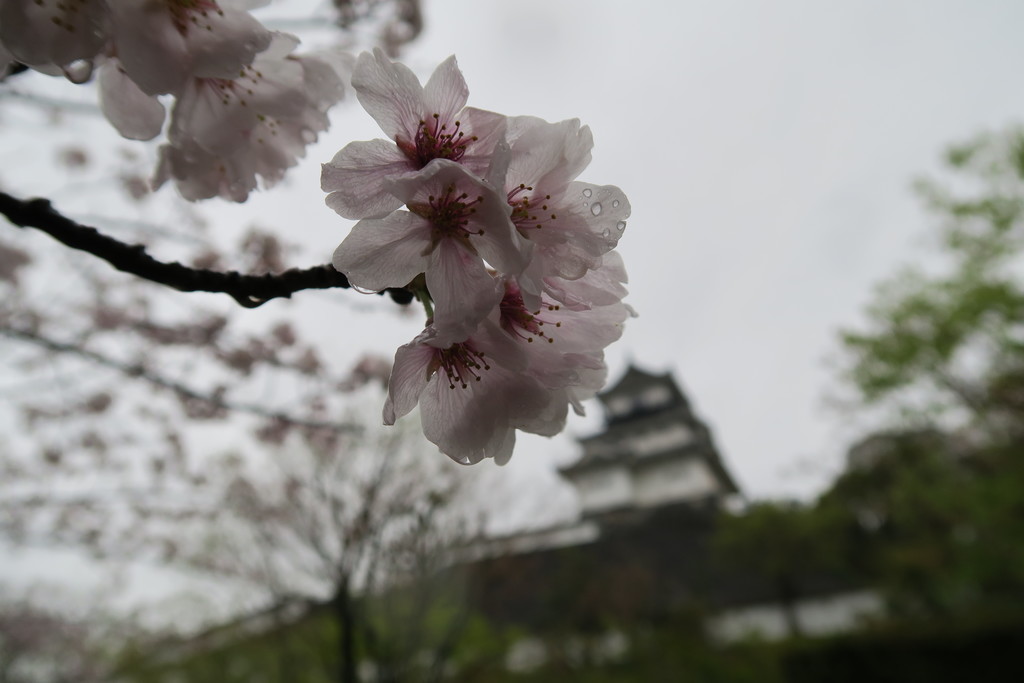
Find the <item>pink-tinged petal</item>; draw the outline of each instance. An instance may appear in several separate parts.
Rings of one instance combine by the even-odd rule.
[[[602,360],[600,368],[587,368],[578,371],[578,380],[574,385],[567,388],[567,396],[576,414],[582,416],[586,414],[581,401],[593,398],[604,385],[607,379],[607,369]]]
[[[393,425],[397,419],[409,413],[416,405],[429,379],[430,366],[436,352],[434,348],[415,341],[398,347],[388,385],[388,394],[383,411],[383,420],[385,425]]]
[[[560,432],[564,427],[567,410],[567,402],[563,395],[551,392],[530,376],[524,375],[514,375],[512,379],[507,380],[500,396],[507,412],[510,426],[544,436],[552,436]]]
[[[99,92],[101,109],[108,120],[124,138],[136,140],[149,140],[157,136],[161,131],[165,115],[164,107],[155,96],[147,95],[129,78],[117,60],[109,60],[101,67],[99,75]]]
[[[507,122],[507,117],[498,113],[471,107],[467,107],[460,113],[460,121],[467,136],[472,136],[476,138],[468,143],[464,154],[459,162],[479,177],[485,177],[491,162],[491,156],[499,143],[504,140]],[[495,187],[502,188],[501,184]]]
[[[185,37],[175,28],[170,10],[166,7],[151,3],[131,2],[110,3],[114,29],[114,42],[117,54],[130,76],[145,93],[154,94],[178,92],[190,74],[191,62]]]
[[[457,385],[452,389],[446,379],[435,375],[420,396],[420,410],[422,429],[426,438],[437,446],[444,453],[460,464],[474,464],[486,457],[486,445],[495,429],[508,429],[502,414],[493,412],[483,413],[474,409],[472,417],[468,414],[473,404],[477,386],[463,388]]]
[[[289,119],[300,115],[310,104],[307,92],[309,85],[305,80],[305,71],[300,57],[292,57],[287,53],[277,56],[275,48],[282,42],[287,46],[294,45],[285,34],[275,34],[271,49],[258,55],[251,65],[235,73],[233,96],[242,107],[256,111],[263,116],[278,119]]]
[[[488,167],[483,176],[486,183],[495,189],[506,188],[506,179],[509,167],[512,157],[511,147],[506,140],[502,139],[495,146],[490,158]]]
[[[520,344],[503,332],[495,321],[497,317],[497,310],[488,319],[483,322],[473,335],[474,346],[488,358],[499,359],[502,367],[514,373],[520,373],[527,369],[529,362],[529,357]]]
[[[303,79],[307,87],[307,97],[318,110],[325,111],[342,99],[345,93],[345,74],[350,72],[346,55],[328,51],[321,51],[314,54],[309,54],[296,58],[300,62],[303,69]]]
[[[569,309],[550,311],[541,316],[552,324],[561,323],[555,334],[557,348],[563,352],[590,352],[602,350],[620,338],[624,328],[624,324],[629,314],[624,304],[617,303],[603,306],[597,306],[585,311],[573,311]]]
[[[553,229],[547,231],[541,230],[528,233],[534,246],[533,258],[528,267],[532,278],[557,277],[568,280],[574,280],[583,276],[590,270],[599,266],[606,249],[603,241],[593,235],[582,224],[582,229],[577,231],[572,230],[564,231]],[[562,214],[559,219],[559,227],[563,228],[574,222],[583,223],[573,216]]]
[[[400,136],[406,139],[412,139],[424,114],[423,89],[414,73],[405,65],[391,61],[378,47],[373,53],[363,53],[358,57],[352,78],[352,84],[363,107],[377,122],[389,138],[394,139]]]
[[[597,371],[604,371],[603,350],[589,353],[536,353],[531,359],[530,373],[543,384],[553,390],[580,385],[588,374]]]
[[[546,401],[546,393],[534,380],[514,374],[492,365],[491,369],[483,372],[481,380],[463,388],[457,384],[454,389],[441,377],[434,377],[420,398],[420,410],[424,435],[444,453],[460,464],[475,464],[486,458],[495,458],[501,465],[509,460],[515,439],[514,429],[509,420],[509,409],[515,406],[530,411]]]
[[[321,186],[324,191],[330,192],[326,199],[326,204],[343,217],[354,220],[384,216],[402,205],[402,201],[385,188],[388,180],[410,174],[412,170],[404,156],[393,144],[379,140],[352,142],[336,154],[332,161],[322,166]]]
[[[356,224],[348,236],[335,250],[332,261],[335,268],[346,275],[352,284],[365,289],[377,291],[390,287],[403,287],[427,268],[429,262],[427,253],[430,243],[430,227],[420,218],[407,212],[395,212],[382,219],[366,219]]]
[[[233,102],[226,104],[222,101],[222,95],[213,82],[200,79],[190,79],[175,102],[172,112],[172,121],[168,135],[173,144],[181,144],[187,141],[214,155],[227,154],[242,146],[246,139],[246,131],[250,131],[256,124],[256,113]]]
[[[504,273],[512,275],[520,273],[528,265],[532,251],[532,245],[520,236],[510,219],[508,204],[495,194],[490,194],[485,201],[480,203],[470,224],[483,232],[472,237],[472,243],[477,251],[491,266]]]
[[[553,399],[557,396],[558,400],[549,400],[542,413],[517,422],[515,426],[525,432],[547,437],[552,437],[562,432],[565,427],[568,411],[568,398],[564,396],[564,392],[560,391],[548,395]]]
[[[251,170],[247,170],[235,160],[218,158],[192,145],[184,144],[183,146],[169,145],[161,145],[159,161],[153,182],[154,189],[159,187],[168,180],[174,180],[178,190],[184,198],[193,201],[219,196],[237,202],[245,202],[250,192],[256,188],[256,179]]]
[[[596,306],[604,306],[619,303],[629,291],[623,286],[628,280],[621,257],[616,251],[610,251],[602,257],[602,262],[600,266],[587,272],[583,277],[572,281],[555,278],[544,278],[545,291],[557,301],[575,310],[586,309]]]
[[[512,145],[513,159],[506,182],[511,186],[523,183],[534,187],[537,193],[558,196],[564,192],[566,184],[575,178],[590,163],[593,138],[589,128],[581,125],[577,118],[556,123],[550,123],[534,117],[514,117],[509,120],[507,135]]]
[[[447,159],[436,159],[421,169],[413,171],[411,166],[407,166],[409,172],[390,178],[386,183],[388,190],[405,204],[429,204],[429,196],[440,197],[448,194],[448,189],[453,187],[471,197],[488,192],[489,188],[459,164]],[[392,147],[398,155],[397,148]]]
[[[494,460],[496,465],[503,466],[509,462],[513,453],[516,440],[516,432],[513,428],[496,432],[487,447],[487,451]]]
[[[207,11],[201,8],[172,7],[164,3],[122,1],[111,3],[115,29],[114,40],[116,53],[126,63],[128,72],[144,91],[151,94],[177,93],[189,78],[236,78],[240,70],[252,63],[258,54],[267,50],[274,35],[247,12],[224,4],[215,11]],[[288,51],[294,48],[295,42],[292,38]]]
[[[105,0],[81,0],[73,3],[51,2],[35,2],[28,0],[6,0],[0,3],[0,41],[8,52],[20,62],[46,73],[59,73],[60,68],[66,67],[77,60],[91,60],[101,52],[108,38],[108,8]]]
[[[472,253],[454,240],[444,239],[435,246],[426,269],[426,282],[434,303],[434,324],[438,331],[439,338],[452,342],[465,340],[499,303],[502,295],[501,284],[488,273],[478,255]]]
[[[567,194],[573,214],[580,217],[587,222],[590,232],[602,240],[605,251],[613,249],[623,233],[631,211],[629,202],[622,190],[615,186],[600,186],[579,182],[571,182],[568,187]]]
[[[257,54],[267,50],[274,35],[247,12],[222,6],[221,12],[207,12],[202,21],[207,25],[204,31],[195,26],[186,33],[187,48],[193,64],[193,75],[199,77],[235,78],[241,68],[252,63]],[[298,44],[298,39],[291,38],[289,52]]]
[[[437,114],[442,121],[454,121],[456,116],[465,105],[468,99],[468,88],[454,55],[451,55],[437,67],[424,87],[423,92],[424,114],[428,115]]]

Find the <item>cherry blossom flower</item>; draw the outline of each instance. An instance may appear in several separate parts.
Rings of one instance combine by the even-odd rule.
[[[103,49],[109,37],[109,20],[108,5],[105,0],[0,0],[0,43],[20,62],[50,75],[64,74],[75,82],[83,82],[91,76],[92,61]]]
[[[392,424],[419,404],[423,434],[444,453],[460,464],[473,464],[492,457],[500,465],[508,462],[514,447],[517,428],[527,426],[549,433],[556,433],[564,427],[564,409],[559,415],[558,404],[552,404],[549,392],[534,379],[521,372],[526,366],[526,357],[522,350],[491,323],[485,321],[472,335],[457,344],[439,343],[435,328],[429,327],[411,342],[400,347],[396,353],[383,415],[385,424]]]
[[[470,465],[490,456],[503,465],[511,456],[517,430],[551,437],[563,430],[569,406],[583,415],[582,401],[593,396],[603,386],[608,372],[603,358],[604,348],[619,337],[629,310],[620,302],[573,311],[547,299],[542,310],[529,312],[514,278],[501,278],[503,297],[490,313],[464,340],[453,343],[430,324],[416,339],[398,349],[389,384],[389,394],[383,412],[384,424],[392,424],[419,404],[424,435],[457,462]]]
[[[273,35],[245,10],[246,5],[230,0],[116,0],[110,4],[114,49],[129,77],[147,94],[178,93],[191,78],[232,79],[261,52],[270,46]]]
[[[512,210],[512,220],[520,234],[535,245],[531,262],[519,279],[530,306],[537,307],[544,278],[578,279],[601,263],[602,256],[616,246],[630,213],[630,205],[622,191],[614,186],[598,186],[574,180],[588,164],[593,141],[589,129],[574,119],[553,124],[534,117],[511,117],[507,129],[509,148],[502,147],[495,155],[487,176],[490,182],[503,187]]]
[[[464,107],[468,97],[468,88],[453,56],[441,63],[424,87],[407,66],[389,61],[382,50],[359,55],[353,72],[352,85],[360,102],[377,122],[390,140],[353,142],[338,152],[331,162],[323,165],[321,183],[323,190],[330,193],[326,199],[328,206],[347,219],[379,218],[400,207],[402,202],[388,190],[390,181],[415,174],[435,160],[458,162],[482,178],[491,162],[491,153],[502,137],[506,117],[490,112]]]
[[[408,205],[408,211],[396,211],[383,218],[364,219],[356,225],[334,253],[333,264],[355,286],[374,291],[407,285],[421,273],[425,274],[426,286],[436,306],[432,320],[438,336],[449,341],[462,339],[480,323],[499,302],[502,296],[500,284],[488,271],[488,264],[503,273],[520,273],[528,261],[528,250],[515,231],[509,218],[510,208],[504,198],[458,163],[446,160],[437,160],[418,174],[393,180],[390,185],[395,196]]]
[[[169,144],[163,147],[154,183],[157,187],[172,178],[184,196],[192,200],[218,196],[235,201],[244,201],[257,185],[258,176],[266,187],[272,185],[305,154],[305,149],[330,124],[325,112],[344,95],[340,71],[342,65],[330,55],[291,55],[298,40],[285,34],[275,34],[273,43],[234,79],[193,78],[185,85],[176,102],[168,135]]]
[[[500,328],[526,352],[528,360],[526,372],[552,392],[552,400],[571,405],[578,414],[583,414],[582,400],[592,397],[603,386],[605,379],[604,349],[621,336],[625,320],[631,311],[618,300],[606,305],[571,309],[544,295],[538,309],[532,311],[527,308],[521,291],[514,278],[504,278],[504,297],[499,308],[498,323]],[[578,281],[565,281],[567,288],[574,289]]]

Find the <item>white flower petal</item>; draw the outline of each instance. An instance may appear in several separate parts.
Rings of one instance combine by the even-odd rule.
[[[606,251],[614,249],[626,226],[626,219],[630,218],[631,208],[629,202],[622,190],[615,186],[600,186],[579,182],[571,182],[567,191],[567,197],[575,200],[571,205],[572,212],[587,222],[590,232],[601,239]]]
[[[271,32],[247,12],[222,6],[221,12],[207,12],[202,19],[207,28],[194,27],[186,33],[187,50],[192,61],[192,76],[201,77],[234,78],[241,68],[252,63],[258,54],[268,49],[274,36]],[[282,47],[286,44],[288,53],[297,46],[299,40],[289,36],[286,43],[282,41]]]
[[[423,219],[404,211],[398,211],[382,219],[365,219],[356,224],[350,233],[334,252],[332,263],[337,270],[345,274],[354,286],[377,291],[390,287],[403,287],[427,268],[428,260],[426,253],[430,243],[430,229]]]
[[[108,8],[105,0],[81,0],[71,3],[50,1],[38,2],[27,0],[4,0],[0,5],[0,43],[20,62],[49,74],[78,60],[90,60],[99,54],[108,38]]]
[[[499,143],[504,140],[507,121],[507,117],[498,113],[466,106],[459,115],[462,127],[467,136],[472,136],[476,138],[468,143],[463,157],[458,162],[469,169],[478,177],[482,177],[486,175],[491,162],[491,156]],[[495,188],[501,188],[500,184]]]
[[[330,192],[326,199],[326,204],[343,217],[354,220],[384,216],[401,206],[402,201],[387,190],[385,181],[413,173],[407,160],[393,144],[379,140],[352,142],[336,154],[332,161],[322,166],[321,186],[324,191]]]
[[[426,269],[426,282],[435,306],[434,313],[434,323],[440,338],[452,341],[462,341],[484,320],[500,301],[502,295],[501,284],[489,274],[478,256],[470,252],[453,240],[444,239],[437,244],[431,255],[429,265]]]
[[[537,193],[559,196],[563,193],[567,183],[575,178],[590,163],[593,138],[589,128],[581,125],[577,118],[555,123],[549,123],[536,117],[511,117],[508,122],[507,136],[512,144],[513,158],[506,183],[511,187],[523,183],[534,187]]]
[[[429,379],[428,375],[430,364],[437,350],[415,341],[401,346],[396,352],[395,359],[388,386],[388,394],[383,411],[383,420],[385,425],[393,425],[397,419],[406,415],[415,407]]]
[[[136,140],[149,140],[157,136],[161,131],[165,115],[164,107],[155,96],[147,95],[128,76],[118,60],[111,59],[105,62],[100,70],[98,81],[101,109],[108,120],[124,138]]]
[[[453,120],[465,105],[468,99],[468,87],[461,72],[458,67],[456,59],[453,54],[437,67],[424,87],[423,91],[424,115],[439,114],[439,118],[444,121]]]
[[[352,84],[363,107],[377,122],[389,138],[394,139],[400,136],[412,140],[423,116],[423,89],[414,73],[404,64],[393,62],[378,48],[372,53],[363,53],[358,57],[352,78]]]

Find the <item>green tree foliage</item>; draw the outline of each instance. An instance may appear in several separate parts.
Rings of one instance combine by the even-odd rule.
[[[843,343],[852,360],[848,377],[867,403],[889,400],[929,416],[965,415],[989,435],[1019,434],[1024,423],[1024,292],[1021,250],[1024,245],[1024,131],[1016,129],[997,135],[983,135],[969,143],[951,148],[945,157],[952,175],[946,184],[931,180],[918,182],[918,190],[930,209],[940,217],[939,243],[947,267],[940,273],[929,273],[910,267],[881,287],[868,311],[868,331],[843,333]]]
[[[894,616],[916,617],[945,616],[977,611],[1002,611],[1024,597],[1024,473],[1024,462],[1017,447],[1007,446],[978,448],[957,441],[948,435],[931,430],[874,435],[851,452],[865,457],[851,460],[851,466],[821,499],[817,507],[847,514],[859,527],[860,533],[846,537],[854,542],[847,549],[848,557],[866,579],[879,586],[887,597]]]
[[[849,513],[861,527],[859,554],[866,574],[880,583],[898,615],[945,615],[1018,608],[1024,598],[1024,257],[1024,130],[1014,129],[1003,133],[984,135],[947,151],[948,179],[921,181],[917,190],[940,220],[938,235],[943,267],[932,272],[910,268],[882,286],[868,312],[868,330],[844,332],[843,342],[850,359],[849,379],[865,404],[896,408],[926,427],[876,434],[851,450],[850,466],[819,504]]]

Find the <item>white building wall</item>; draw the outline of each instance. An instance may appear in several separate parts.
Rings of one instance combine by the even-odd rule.
[[[637,470],[634,481],[635,501],[638,506],[647,507],[673,502],[701,498],[717,492],[720,488],[714,475],[705,462],[694,459],[668,461],[643,467]]]
[[[797,619],[805,633],[812,635],[826,635],[850,630],[868,618],[881,615],[884,610],[884,603],[879,594],[866,590],[799,602],[797,606]]]
[[[626,441],[625,448],[641,458],[662,453],[675,448],[681,448],[691,443],[694,439],[694,434],[689,428],[681,424],[673,424],[660,429],[634,435]]]
[[[780,640],[788,635],[788,629],[783,611],[777,604],[767,604],[725,611],[708,620],[707,629],[714,638],[723,642],[731,642],[748,638],[758,638],[768,640]]]
[[[837,594],[825,597],[798,601],[795,608],[796,619],[805,635],[822,636],[853,630],[868,618],[881,615],[884,610],[884,603],[877,593],[865,590]],[[707,621],[707,627],[712,636],[723,642],[730,642],[752,637],[768,640],[779,640],[790,635],[788,625],[781,605],[773,603],[723,611]]]
[[[578,474],[575,481],[584,513],[596,512],[630,504],[633,500],[633,486],[629,471],[623,467],[600,469]]]

